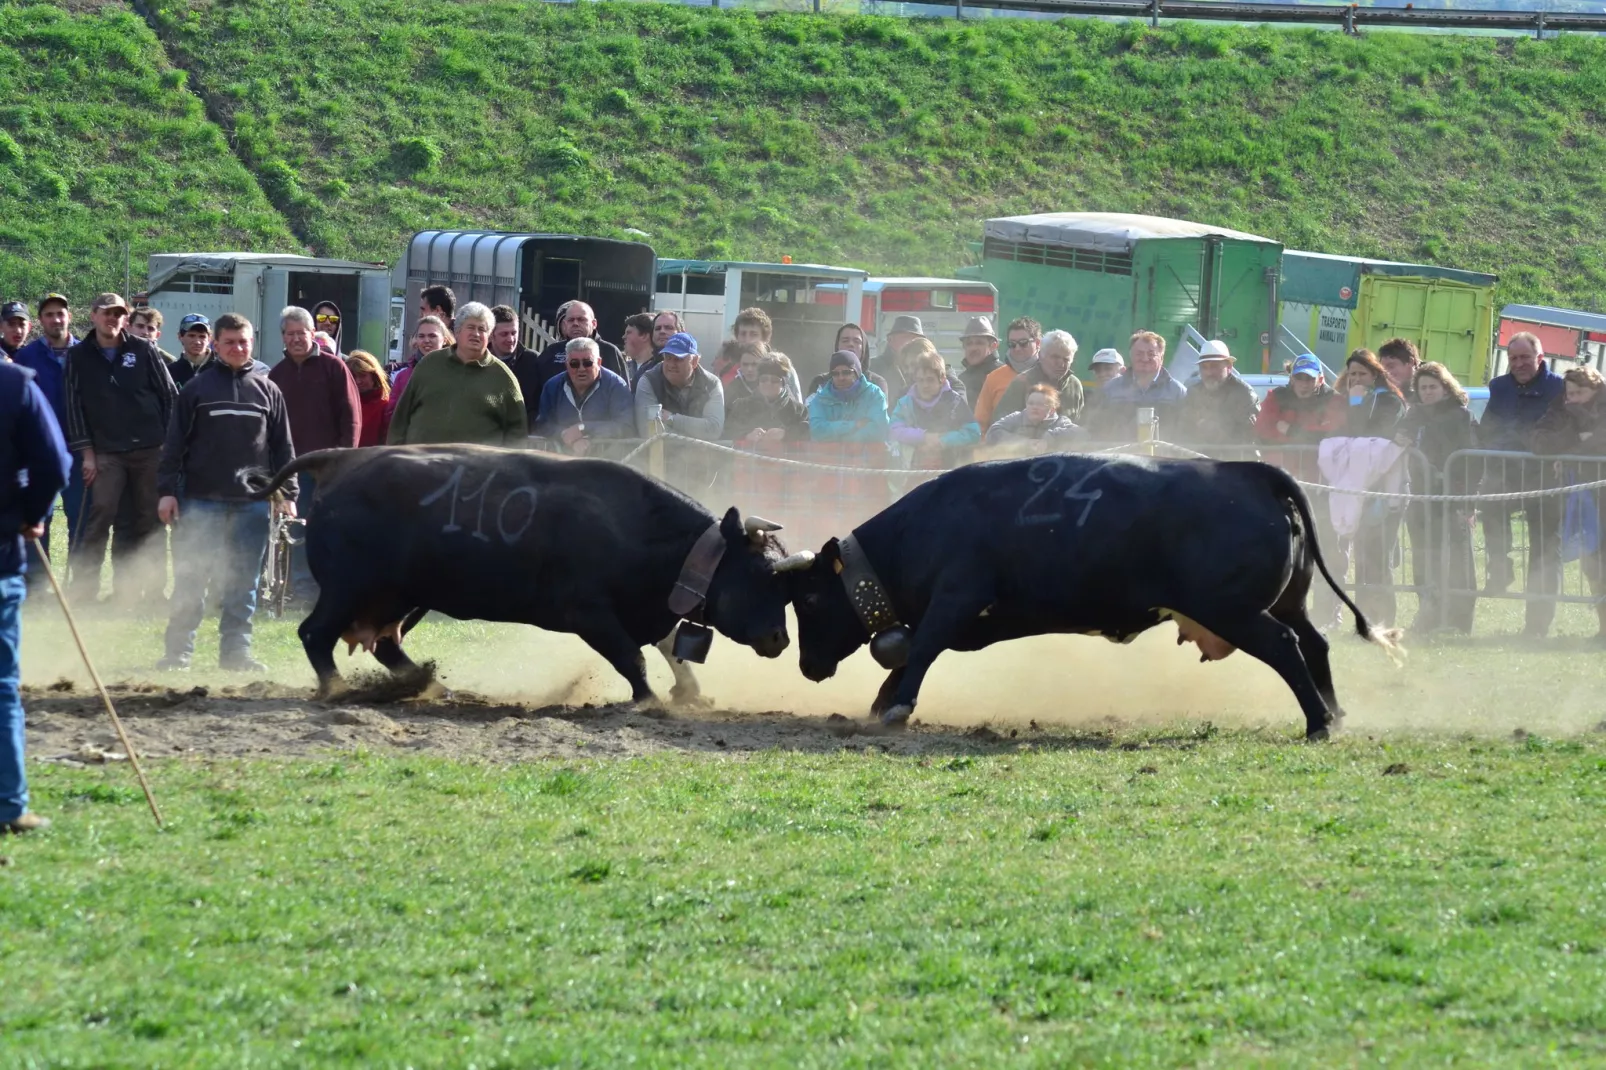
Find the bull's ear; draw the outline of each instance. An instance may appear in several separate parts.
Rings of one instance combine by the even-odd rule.
[[[727,542],[733,545],[745,543],[747,539],[741,517],[737,508],[733,506],[729,508],[720,523],[720,532]]]
[[[829,562],[834,574],[841,574],[844,568],[841,558],[839,540],[833,536],[821,549],[818,559],[824,561]]]

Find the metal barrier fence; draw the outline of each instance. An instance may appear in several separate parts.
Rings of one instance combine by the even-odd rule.
[[[1606,632],[1606,569],[1602,566],[1603,489],[1587,485],[1606,481],[1606,457],[1556,456],[1477,450],[1456,451],[1439,467],[1417,449],[1369,447],[1371,455],[1359,458],[1342,443],[1371,441],[1339,439],[1319,445],[1206,446],[1197,451],[1162,442],[1081,444],[1082,452],[1109,451],[1234,460],[1262,460],[1286,469],[1307,487],[1318,529],[1317,537],[1330,569],[1370,618],[1383,625],[1408,624],[1415,631],[1471,632],[1480,598],[1522,603],[1524,630],[1537,635],[1549,631],[1561,604],[1592,606]],[[654,475],[718,511],[732,505],[783,524],[788,547],[813,548],[848,531],[943,469],[911,465],[911,458],[884,444],[789,442],[753,451],[669,434],[650,439],[595,441],[590,455],[623,461]],[[1338,622],[1340,605],[1323,584],[1313,594],[1313,618],[1320,627]],[[977,447],[971,460],[1024,455],[1017,449]],[[1402,620],[1400,597],[1414,598],[1417,610],[1408,621]],[[533,448],[554,450],[556,445],[531,439]]]

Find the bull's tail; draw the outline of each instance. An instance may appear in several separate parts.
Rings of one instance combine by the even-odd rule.
[[[242,468],[237,473],[237,477],[246,488],[252,500],[266,500],[276,493],[291,476],[307,471],[322,480],[324,468],[341,459],[342,455],[356,451],[331,449],[311,452],[297,457],[271,476],[264,468]]]
[[[1403,630],[1396,628],[1381,629],[1372,626],[1361,610],[1330,572],[1321,551],[1308,498],[1303,489],[1292,475],[1280,468],[1259,462],[1248,462],[1260,470],[1276,494],[1292,505],[1305,529],[1305,537],[1308,542],[1315,562],[1322,576],[1338,598],[1352,612],[1356,625],[1356,632],[1360,637],[1378,645],[1396,666],[1403,665],[1406,652],[1401,645]]]

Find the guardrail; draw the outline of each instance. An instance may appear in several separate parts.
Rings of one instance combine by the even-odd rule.
[[[1095,17],[1147,20],[1156,27],[1163,20],[1335,26],[1352,35],[1369,28],[1492,30],[1543,36],[1563,31],[1606,32],[1606,13],[1587,11],[1562,11],[1366,6],[1346,4],[1251,3],[1232,0],[950,0],[946,3],[918,2],[902,3],[865,0],[844,5],[840,0],[682,0],[687,6],[823,13],[854,13],[923,16],[950,10],[955,18],[964,18],[968,9],[1008,16]],[[571,4],[580,0],[548,0]]]
[[[1477,450],[1453,452],[1439,468],[1417,449],[1400,451],[1396,473],[1378,483],[1390,490],[1357,491],[1334,488],[1324,476],[1318,445],[1204,446],[1199,451],[1154,442],[1082,444],[1082,450],[1267,461],[1287,470],[1307,487],[1318,526],[1317,537],[1330,568],[1369,616],[1382,624],[1401,623],[1400,598],[1415,599],[1411,630],[1470,633],[1480,599],[1523,603],[1525,632],[1547,633],[1561,604],[1591,606],[1606,632],[1606,566],[1602,565],[1606,457],[1556,456]],[[595,442],[590,455],[623,461],[666,481],[718,511],[732,505],[785,525],[784,541],[793,548],[816,548],[833,536],[841,536],[919,484],[940,474],[943,469],[911,466],[911,460],[889,445],[793,442],[752,450],[664,434],[655,438]],[[1313,618],[1320,628],[1337,623],[1340,606],[1323,584],[1313,592]],[[974,460],[1023,455],[1020,449],[977,447]],[[554,444],[531,439],[532,448],[555,449]]]

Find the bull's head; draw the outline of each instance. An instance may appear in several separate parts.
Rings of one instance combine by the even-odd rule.
[[[806,566],[812,554],[786,555],[773,533],[781,526],[752,516],[744,521],[733,506],[722,518],[719,529],[726,542],[726,550],[709,584],[705,611],[707,623],[734,641],[751,647],[764,657],[777,658],[789,645],[785,614],[790,594],[785,573]]]
[[[799,633],[800,671],[809,680],[817,682],[833,676],[839,663],[867,642],[870,637],[848,597],[840,576],[843,567],[838,542],[833,537],[808,564],[787,573]]]

